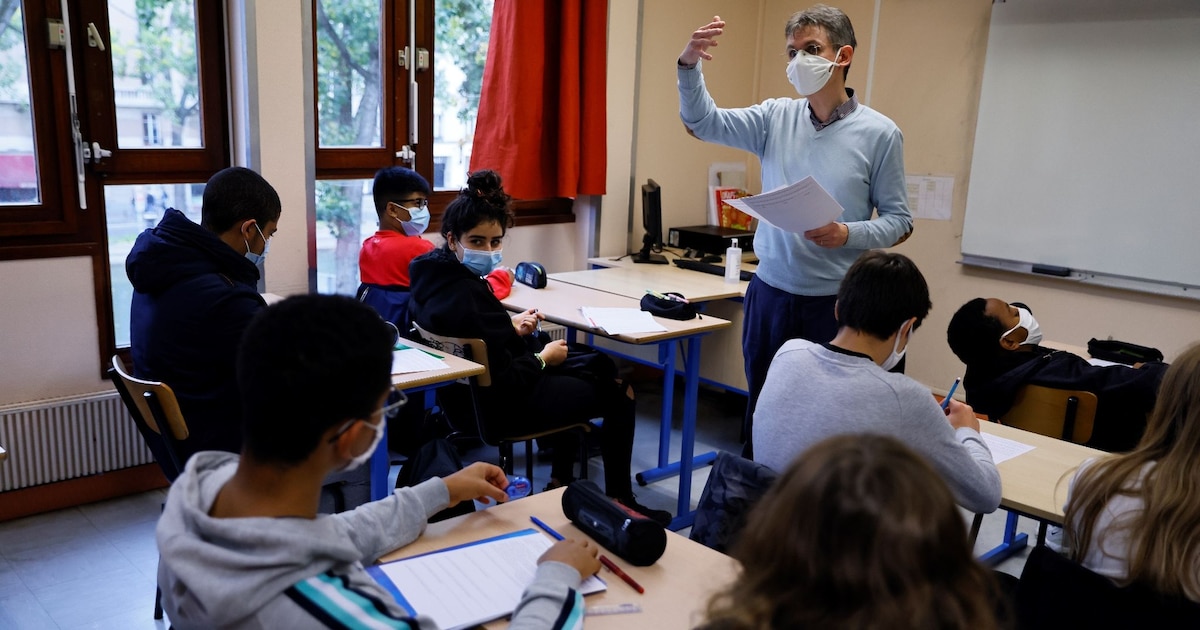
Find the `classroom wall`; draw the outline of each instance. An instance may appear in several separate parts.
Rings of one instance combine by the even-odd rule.
[[[905,135],[906,170],[909,174],[954,176],[955,184],[951,221],[917,220],[914,236],[895,249],[916,260],[930,284],[934,309],[913,338],[908,363],[908,374],[942,393],[963,368],[945,344],[945,329],[951,315],[963,302],[980,295],[1027,302],[1034,310],[1048,339],[1084,346],[1090,337],[1115,337],[1161,348],[1170,358],[1200,336],[1200,303],[993,271],[971,269],[958,265],[962,228],[991,3],[954,0],[847,0],[837,3],[853,19],[859,44],[848,80],[864,102],[895,120]],[[810,4],[788,0],[643,0],[643,21],[639,70],[634,175],[635,182],[653,176],[663,187],[664,223],[668,226],[702,222],[707,166],[710,162],[748,160],[750,181],[757,182],[756,160],[746,153],[701,143],[686,135],[679,121],[673,63],[692,32],[716,14],[728,21],[726,32],[704,68],[707,84],[719,106],[736,107],[794,93],[785,76],[783,27],[789,14]],[[1032,107],[1030,100],[1014,94],[1013,107]],[[640,224],[628,236],[640,242]],[[602,241],[601,250],[612,251],[617,245]],[[613,19],[631,23],[632,17],[614,15]],[[705,354],[705,361],[727,359]]]

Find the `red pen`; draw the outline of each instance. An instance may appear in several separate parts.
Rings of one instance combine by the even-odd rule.
[[[640,594],[644,594],[644,588],[606,556],[601,554],[598,559],[602,564]]]

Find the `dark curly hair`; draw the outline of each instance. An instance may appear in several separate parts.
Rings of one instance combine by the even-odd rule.
[[[1002,350],[999,341],[1006,331],[1004,325],[996,318],[986,314],[987,299],[980,297],[966,302],[952,317],[947,329],[947,342],[954,354],[968,367],[984,364],[992,361]]]
[[[447,207],[441,219],[441,235],[445,238],[452,234],[458,239],[481,223],[497,222],[505,233],[513,224],[514,218],[510,207],[512,198],[504,191],[500,175],[493,170],[480,170],[469,174],[467,185]]]

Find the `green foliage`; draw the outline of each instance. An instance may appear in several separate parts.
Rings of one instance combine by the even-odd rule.
[[[317,18],[317,67],[318,129],[320,145],[326,147],[377,144],[378,124],[371,125],[371,137],[363,139],[366,116],[378,121],[380,104],[379,91],[380,76],[379,49],[381,13],[379,0],[318,0],[316,4]]]
[[[436,84],[438,89],[435,95],[441,108],[457,110],[460,121],[469,124],[478,108],[488,44],[494,0],[437,0],[435,15],[435,35],[438,55],[448,54],[453,62],[465,75],[457,96],[462,99],[460,105],[447,90],[444,69],[438,63]]]
[[[196,31],[195,10],[192,0],[136,0],[136,16],[139,27],[136,38],[137,46],[120,64],[120,69],[129,74],[135,73],[162,106],[172,125],[172,146],[181,146],[184,124],[199,111],[198,67],[196,53]]]
[[[20,0],[0,0],[0,63],[0,96],[16,101],[22,101],[28,106],[28,86],[18,84],[26,75],[23,28],[23,21]]]

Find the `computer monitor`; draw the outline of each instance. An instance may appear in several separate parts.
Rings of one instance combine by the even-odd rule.
[[[667,264],[666,257],[651,252],[661,252],[663,247],[662,230],[662,215],[660,186],[652,179],[648,179],[646,184],[642,186],[642,209],[643,227],[645,231],[642,249],[631,257],[634,263]]]

